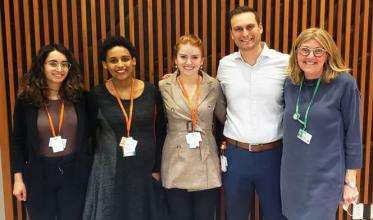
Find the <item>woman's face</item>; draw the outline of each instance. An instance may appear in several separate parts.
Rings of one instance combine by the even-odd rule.
[[[69,67],[70,69],[71,65],[68,61],[65,55],[60,52],[56,50],[50,52],[47,57],[44,63],[44,73],[49,87],[54,88],[57,86],[59,87],[66,78],[69,72]]]
[[[181,74],[198,74],[198,72],[203,63],[202,51],[201,51],[199,47],[194,46],[190,44],[181,44],[176,56],[175,63],[177,66]]]
[[[304,73],[306,78],[313,79],[319,78],[322,74],[323,73],[324,65],[327,60],[327,56],[328,56],[326,51],[319,43],[319,42],[313,39],[309,39],[311,40],[306,41],[299,46],[297,50],[297,61],[300,68]]]
[[[115,46],[107,51],[106,61],[102,61],[103,67],[108,70],[112,77],[116,79],[121,81],[130,79],[132,77],[133,69],[134,69],[136,65],[136,61],[135,57],[132,57],[128,49],[122,46]]]

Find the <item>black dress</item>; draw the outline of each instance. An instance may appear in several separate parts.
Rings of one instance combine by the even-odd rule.
[[[140,97],[134,99],[133,116],[131,127],[131,136],[138,141],[135,156],[123,157],[122,148],[119,147],[119,143],[122,136],[126,135],[126,126],[124,117],[115,97],[111,95],[104,85],[98,86],[93,92],[91,97],[94,104],[91,108],[94,112],[96,123],[96,146],[93,165],[89,183],[84,214],[84,219],[115,220],[115,219],[138,220],[142,220],[163,219],[157,206],[159,202],[157,191],[160,187],[151,174],[159,171],[161,151],[165,132],[163,118],[163,108],[159,92],[153,85],[145,82],[144,90]],[[123,105],[129,115],[130,100],[122,100]]]

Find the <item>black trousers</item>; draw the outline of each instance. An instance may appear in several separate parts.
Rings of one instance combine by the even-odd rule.
[[[215,188],[206,190],[189,192],[187,190],[179,189],[166,189],[166,198],[168,206],[170,220],[214,220],[216,215],[216,209],[218,201],[218,194],[220,188]]]
[[[27,196],[26,207],[31,220],[81,220],[84,206],[85,196],[85,190],[74,186],[73,182],[74,156],[64,156],[66,157],[46,158],[44,160],[45,182],[42,195],[33,193],[32,188],[30,190],[26,184]]]

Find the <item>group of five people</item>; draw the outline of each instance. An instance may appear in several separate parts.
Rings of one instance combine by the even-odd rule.
[[[146,220],[168,219],[173,220],[214,220],[216,216],[220,187],[223,186],[226,220],[248,220],[254,190],[258,193],[262,212],[266,220],[334,219],[339,201],[349,205],[358,198],[356,183],[356,170],[362,165],[362,152],[359,115],[360,109],[359,91],[355,82],[344,65],[340,53],[331,36],[322,29],[312,28],[304,30],[294,42],[289,56],[268,48],[261,40],[263,29],[260,19],[255,11],[242,5],[230,13],[231,36],[239,50],[223,58],[220,62],[216,80],[203,71],[204,53],[202,41],[194,35],[185,35],[179,38],[174,49],[175,72],[159,82],[159,89],[149,83],[135,78],[136,56],[135,48],[128,39],[118,36],[109,37],[101,44],[100,57],[102,65],[111,75],[110,79],[86,93],[83,89],[79,68],[70,51],[60,45],[52,44],[41,49],[21,85],[14,111],[14,127],[11,145],[14,176],[14,194],[20,202],[25,200],[30,219],[71,219],[100,220],[111,219]],[[224,125],[224,140],[221,146],[221,156],[214,136],[216,119]],[[227,161],[228,167],[221,166],[221,159]]]

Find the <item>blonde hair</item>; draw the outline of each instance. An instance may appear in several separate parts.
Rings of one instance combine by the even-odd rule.
[[[304,76],[303,72],[300,68],[297,62],[297,50],[300,46],[300,45],[309,40],[316,40],[320,44],[322,48],[326,50],[327,55],[327,59],[324,65],[324,70],[322,76],[322,80],[325,82],[329,82],[333,80],[342,72],[350,70],[345,66],[342,56],[333,39],[328,32],[322,29],[318,28],[310,28],[303,31],[297,38],[293,44],[291,50],[288,68],[287,69],[290,80],[295,84],[299,84]]]

